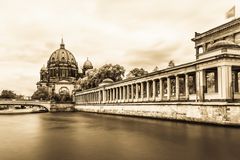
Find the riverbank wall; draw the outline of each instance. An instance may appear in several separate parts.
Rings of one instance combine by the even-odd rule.
[[[170,120],[185,121],[187,122],[204,123],[221,125],[230,126],[240,126],[240,103],[232,103],[216,102],[218,103],[210,102],[168,102],[163,103],[143,103],[133,104],[129,103],[119,104],[76,104],[75,109],[76,111],[97,113],[117,115],[128,116],[132,116],[152,118]]]
[[[71,112],[75,111],[74,104],[64,103],[60,103],[62,104],[56,103],[57,104],[54,103],[52,104],[51,105],[49,112]]]

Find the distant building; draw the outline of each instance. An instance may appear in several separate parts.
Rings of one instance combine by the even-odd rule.
[[[73,54],[65,48],[65,45],[62,40],[61,45],[60,43],[60,48],[53,52],[50,57],[47,63],[47,67],[43,66],[40,71],[40,80],[37,84],[37,88],[41,87],[45,87],[48,89],[49,93],[58,93],[56,94],[69,93],[71,96],[73,92],[77,81],[85,76],[85,74],[89,69],[93,69],[93,66],[91,62],[87,59],[87,60],[82,67],[78,67],[78,64]]]

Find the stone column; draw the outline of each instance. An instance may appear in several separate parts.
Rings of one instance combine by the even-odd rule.
[[[125,103],[126,99],[126,90],[124,85],[123,87],[123,100]]]
[[[197,85],[196,83],[197,93],[197,101],[201,101],[200,102],[204,101],[204,93],[205,83],[206,85],[205,80],[205,72],[202,70],[198,70],[200,71],[197,71],[196,75]]]
[[[154,102],[156,98],[156,81],[154,79],[152,85],[153,91],[153,95],[152,93],[153,96],[152,98]]]
[[[134,95],[133,97],[134,91],[134,86],[133,88],[134,84],[132,84],[131,87],[131,96],[132,102],[134,99]]]
[[[170,100],[171,96],[171,86],[170,77],[167,77],[167,100]]]
[[[147,90],[146,93],[147,91],[147,101],[149,101],[149,94],[150,90],[149,86],[150,88],[149,81],[147,81],[146,85],[148,86],[146,86]]]
[[[101,102],[101,91],[98,91],[98,95],[99,93],[98,100],[100,104]]]
[[[106,90],[104,90],[102,91],[103,95],[103,103],[106,103]]]
[[[141,101],[145,100],[144,99],[144,84],[145,83],[141,82]]]
[[[175,85],[176,89],[176,100],[179,100],[179,78],[177,74],[176,76],[176,87]]]
[[[119,87],[119,100],[122,101],[122,87]]]
[[[129,85],[127,85],[127,99],[125,100],[129,101],[129,94],[130,90],[129,89]]]
[[[188,74],[185,74],[185,94],[186,100],[189,100],[189,89],[188,78]]]
[[[118,103],[119,97],[119,87],[117,87],[116,90],[116,100]]]
[[[112,101],[112,89],[110,87],[109,92],[110,95],[109,100],[111,104]]]
[[[138,83],[136,83],[136,89],[135,87],[136,91],[136,94],[135,98],[137,101],[139,97],[138,90]]]
[[[222,90],[222,98],[226,100],[233,100],[234,98],[233,82],[232,75],[232,66],[222,66],[222,73],[220,77],[218,72],[218,80],[221,77],[221,80],[219,80],[221,82]]]
[[[115,99],[116,95],[116,88],[113,88],[113,102],[115,102],[116,98]]]
[[[159,98],[161,102],[163,98],[163,89],[162,78],[160,78],[159,81],[159,90],[160,94],[159,92]]]

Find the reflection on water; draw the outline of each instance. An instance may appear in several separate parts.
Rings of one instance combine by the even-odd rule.
[[[240,129],[232,128],[227,128],[199,125],[154,120],[101,115],[96,114],[78,113],[48,113],[44,114],[15,115],[0,116],[0,137],[1,141],[0,150],[0,160],[78,160],[82,159],[105,160],[109,159],[120,160],[127,159],[131,160],[135,159],[139,160],[143,159],[150,160],[158,159],[165,160],[173,160],[177,159],[184,160],[188,159],[195,160],[213,159],[224,160],[239,160],[240,133]]]

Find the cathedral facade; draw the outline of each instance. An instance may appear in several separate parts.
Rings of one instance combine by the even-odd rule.
[[[93,69],[93,66],[91,62],[87,59],[83,65],[84,66],[78,66],[78,64],[73,54],[65,48],[65,45],[62,40],[61,45],[60,43],[60,48],[53,52],[50,57],[47,63],[47,67],[43,66],[40,71],[40,81],[36,83],[38,89],[42,87],[46,88],[50,94],[66,94],[72,95],[77,85],[76,85],[79,80],[84,77],[87,70],[89,70]]]

